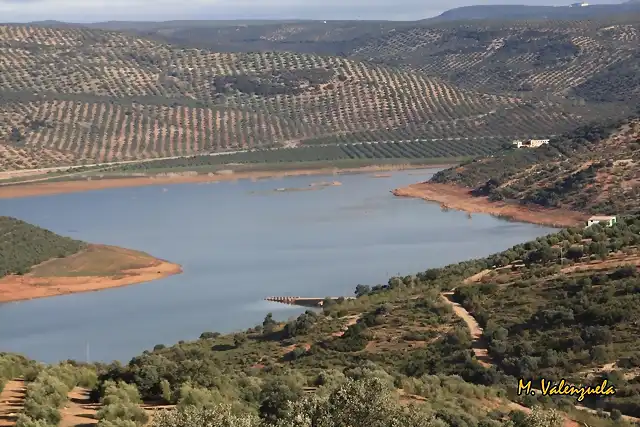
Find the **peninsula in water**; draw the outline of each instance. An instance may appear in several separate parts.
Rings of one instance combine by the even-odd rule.
[[[0,217],[0,303],[61,295],[80,292],[95,291],[146,282],[181,273],[182,269],[180,265],[156,258],[146,253],[113,246],[91,244],[58,235],[52,232],[11,217]]]

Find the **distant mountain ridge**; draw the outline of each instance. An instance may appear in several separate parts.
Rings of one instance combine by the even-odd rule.
[[[354,25],[361,23],[372,23],[409,24],[413,22],[436,22],[473,20],[532,19],[586,19],[640,12],[640,0],[629,0],[616,4],[589,4],[585,7],[574,7],[569,3],[565,6],[535,5],[504,5],[498,4],[463,6],[450,9],[434,17],[426,18],[415,21],[355,20],[348,19],[327,21],[331,25],[350,23]],[[31,22],[32,25],[61,27],[76,26],[116,31],[133,31],[138,33],[143,32],[175,29],[198,28],[216,28],[242,26],[262,26],[307,23],[322,23],[326,21],[304,19],[223,19],[187,20],[150,21],[109,21],[86,23],[72,23],[52,20]]]
[[[503,5],[487,5],[465,6],[448,10],[436,17],[424,20],[434,22],[468,20],[487,20],[520,19],[532,20],[543,19],[581,19],[600,18],[606,16],[640,12],[640,0],[631,0],[625,3],[606,5],[589,5],[584,7],[560,6]]]

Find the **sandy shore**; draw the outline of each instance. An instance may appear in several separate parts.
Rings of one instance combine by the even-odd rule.
[[[282,171],[250,171],[229,173],[186,175],[135,177],[54,182],[43,182],[0,186],[0,199],[4,199],[70,193],[105,189],[143,186],[231,181],[246,179],[254,180],[272,178],[281,178],[291,176],[300,176],[363,173],[416,169],[437,168],[448,167],[452,165],[437,165],[390,165],[370,166],[354,168],[331,168],[305,169]]]
[[[149,258],[153,260],[145,267],[126,269],[113,276],[84,276],[78,275],[43,277],[30,273],[22,276],[14,275],[6,276],[0,279],[0,303],[10,302],[57,296],[76,293],[97,291],[143,283],[171,276],[182,272],[181,266],[164,260]]]
[[[453,185],[430,183],[421,183],[393,190],[393,194],[397,196],[418,198],[439,203],[445,208],[464,211],[471,213],[481,213],[494,215],[524,222],[557,227],[569,227],[584,224],[589,215],[578,212],[560,209],[549,209],[509,204],[501,202],[490,202],[486,197],[475,197],[470,194],[469,189]]]

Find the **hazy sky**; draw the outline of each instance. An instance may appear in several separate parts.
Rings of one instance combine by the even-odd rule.
[[[480,4],[522,4],[567,5],[575,0],[504,0],[500,1],[446,0],[187,0],[183,1],[155,0],[0,0],[0,22],[24,22],[38,20],[58,20],[72,22],[91,22],[113,20],[125,20],[148,21],[183,19],[370,19],[410,20],[431,17],[453,7]],[[622,0],[598,0],[597,3],[618,3]]]

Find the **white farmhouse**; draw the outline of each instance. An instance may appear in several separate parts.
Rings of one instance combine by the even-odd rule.
[[[517,149],[518,148],[537,148],[543,145],[544,145],[548,144],[550,140],[548,139],[532,139],[528,140],[524,140],[526,141],[519,140],[513,141],[513,145],[515,145]]]
[[[613,226],[616,222],[618,217],[614,216],[593,216],[589,218],[587,222],[587,226],[590,226],[594,224],[602,224],[608,226]]]

